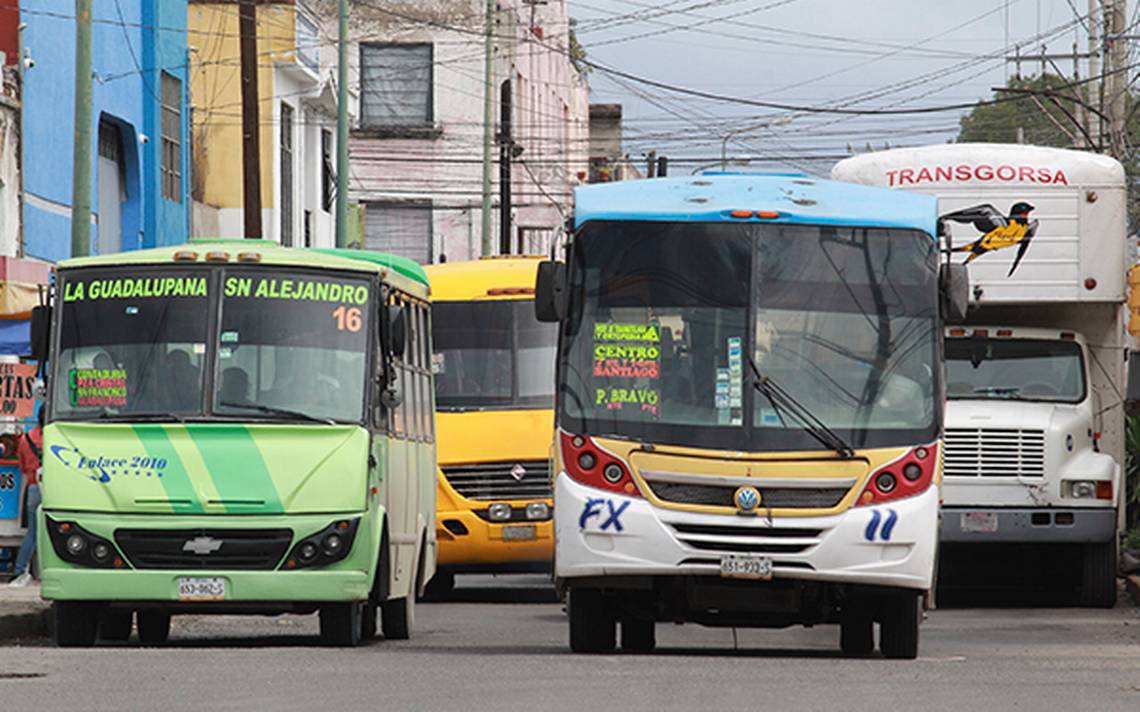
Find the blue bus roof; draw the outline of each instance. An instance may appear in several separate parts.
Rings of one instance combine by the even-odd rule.
[[[765,222],[919,229],[932,236],[936,234],[937,200],[931,196],[806,177],[736,174],[647,179],[583,186],[575,190],[575,227],[592,220],[723,222]],[[738,210],[779,212],[777,219],[733,218],[731,213]]]

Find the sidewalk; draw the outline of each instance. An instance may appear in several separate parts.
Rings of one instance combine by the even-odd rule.
[[[17,638],[39,637],[47,635],[50,609],[49,604],[40,598],[40,588],[37,583],[23,588],[11,588],[4,581],[0,586],[0,641]]]

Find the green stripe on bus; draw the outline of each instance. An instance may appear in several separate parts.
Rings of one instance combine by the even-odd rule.
[[[243,425],[220,425],[207,428],[192,428],[188,431],[198,450],[228,513],[271,512],[283,512],[283,507],[275,482],[249,430]]]
[[[139,424],[130,426],[150,457],[165,459],[166,467],[162,470],[161,481],[169,499],[172,511],[176,513],[202,513],[204,509],[191,477],[167,433],[164,426],[160,424]]]

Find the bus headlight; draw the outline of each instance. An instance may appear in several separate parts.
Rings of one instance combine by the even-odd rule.
[[[526,517],[530,520],[544,520],[549,518],[549,508],[547,504],[542,502],[533,502],[526,505]]]
[[[279,568],[289,570],[328,565],[344,559],[351,551],[360,519],[336,520],[325,528],[298,541]]]
[[[512,512],[511,507],[508,503],[496,503],[491,505],[488,510],[488,516],[490,520],[498,522],[510,520]]]
[[[58,521],[46,516],[45,524],[53,550],[58,557],[67,563],[96,568],[130,568],[112,542],[84,529],[74,522],[66,521]]]
[[[1078,499],[1092,499],[1096,497],[1096,483],[1092,481],[1082,480],[1078,481],[1069,481],[1069,496]]]

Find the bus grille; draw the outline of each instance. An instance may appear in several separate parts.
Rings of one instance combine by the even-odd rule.
[[[472,500],[516,500],[547,499],[552,496],[549,461],[526,461],[524,462],[488,463],[447,466],[442,468],[444,476],[459,495]]]
[[[1045,435],[1044,430],[980,428],[955,428],[946,430],[944,440],[945,444],[944,475],[971,477],[1045,477]]]
[[[115,540],[127,560],[137,569],[176,569],[269,570],[275,568],[285,554],[293,538],[291,529],[188,529],[166,530],[140,529],[119,529],[115,531]]]
[[[714,525],[679,523],[670,523],[679,542],[695,549],[713,552],[731,552],[777,554],[797,554],[805,551],[818,543],[823,530],[815,528],[781,528],[745,523],[726,525]]]
[[[812,488],[766,487],[757,481],[756,486],[761,495],[761,508],[831,508],[836,506],[848,492],[847,487]],[[648,483],[654,494],[661,500],[672,503],[726,507],[735,509],[734,496],[737,487],[733,485],[713,485],[649,481]]]

